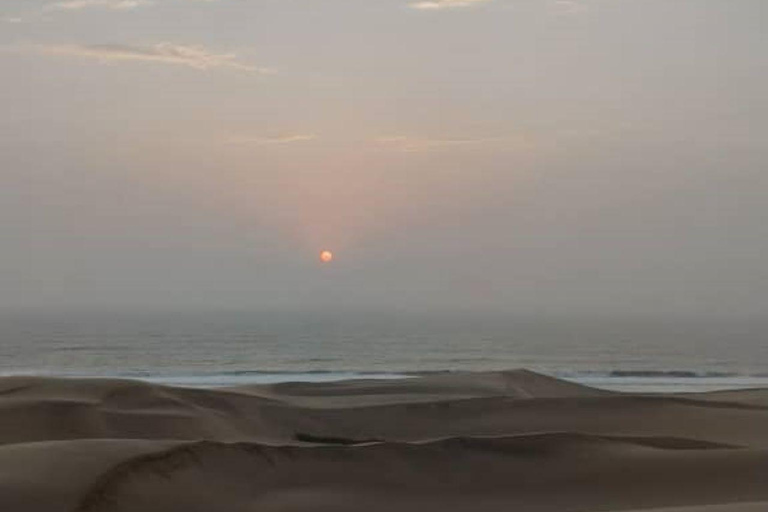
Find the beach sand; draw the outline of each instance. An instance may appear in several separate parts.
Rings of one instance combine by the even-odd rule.
[[[0,511],[19,512],[152,511],[165,512],[319,512],[450,511],[591,512],[605,511],[706,512],[768,512],[768,389],[690,394],[645,395],[602,391],[526,371],[484,373],[439,373],[409,379],[276,384],[220,389],[177,388],[129,380],[10,377],[0,378]]]

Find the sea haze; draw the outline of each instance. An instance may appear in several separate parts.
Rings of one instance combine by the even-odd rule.
[[[181,385],[215,386],[300,380],[313,381],[358,378],[385,378],[448,370],[491,370],[526,368],[600,387],[625,390],[664,391],[768,386],[768,321],[757,319],[726,320],[675,318],[516,317],[509,315],[357,312],[211,312],[28,312],[2,312],[0,327],[0,374],[131,377]]]

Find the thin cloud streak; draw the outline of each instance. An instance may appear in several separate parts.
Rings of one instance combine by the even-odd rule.
[[[266,145],[279,145],[303,142],[311,141],[317,139],[316,134],[287,134],[285,135],[252,137],[233,137],[225,140],[225,144],[236,145],[257,145],[261,146]]]
[[[47,55],[82,58],[95,60],[105,63],[130,62],[142,62],[184,66],[202,70],[207,70],[217,68],[228,68],[245,72],[265,74],[275,74],[274,70],[259,67],[239,61],[235,54],[219,54],[213,53],[201,46],[182,45],[164,42],[148,46],[138,46],[113,44],[93,45],[46,45],[37,47],[40,52]]]
[[[389,148],[407,152],[413,152],[430,151],[460,147],[471,147],[482,146],[505,143],[511,147],[530,146],[530,140],[526,136],[506,137],[478,138],[453,138],[439,139],[419,138],[400,135],[394,136],[386,136],[374,138],[373,142],[384,148]]]
[[[584,4],[575,0],[555,0],[551,5],[550,9],[553,14],[559,16],[567,16],[580,14],[588,10],[588,7]]]
[[[408,6],[413,9],[422,10],[441,10],[465,8],[475,6],[493,1],[494,0],[425,0],[409,3]]]
[[[69,10],[67,11],[81,10],[94,7],[99,7],[114,10],[131,10],[140,7],[153,4],[148,0],[64,0],[52,3],[45,6],[45,10]]]

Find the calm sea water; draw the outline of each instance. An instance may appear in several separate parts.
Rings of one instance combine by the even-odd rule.
[[[768,387],[768,320],[717,321],[709,319],[525,318],[473,314],[293,313],[219,312],[157,313],[76,313],[0,312],[0,375],[119,376],[192,386],[217,386],[297,380],[330,380],[361,377],[388,378],[416,373],[449,370],[490,370],[526,368],[584,383],[614,389],[658,391],[754,387]]]

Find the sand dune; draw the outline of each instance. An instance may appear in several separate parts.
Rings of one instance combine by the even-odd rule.
[[[768,501],[763,502],[743,503],[733,503],[717,505],[689,506],[684,507],[643,509],[644,510],[634,510],[630,512],[765,512],[768,508]]]
[[[317,384],[297,383],[212,390],[175,388],[125,380],[15,377],[0,380],[0,511],[267,511],[480,511],[511,510],[551,512],[645,511],[668,512],[754,512],[768,507],[768,390],[682,395],[641,395],[604,392],[524,371],[484,373],[443,373],[393,381],[353,381]]]

